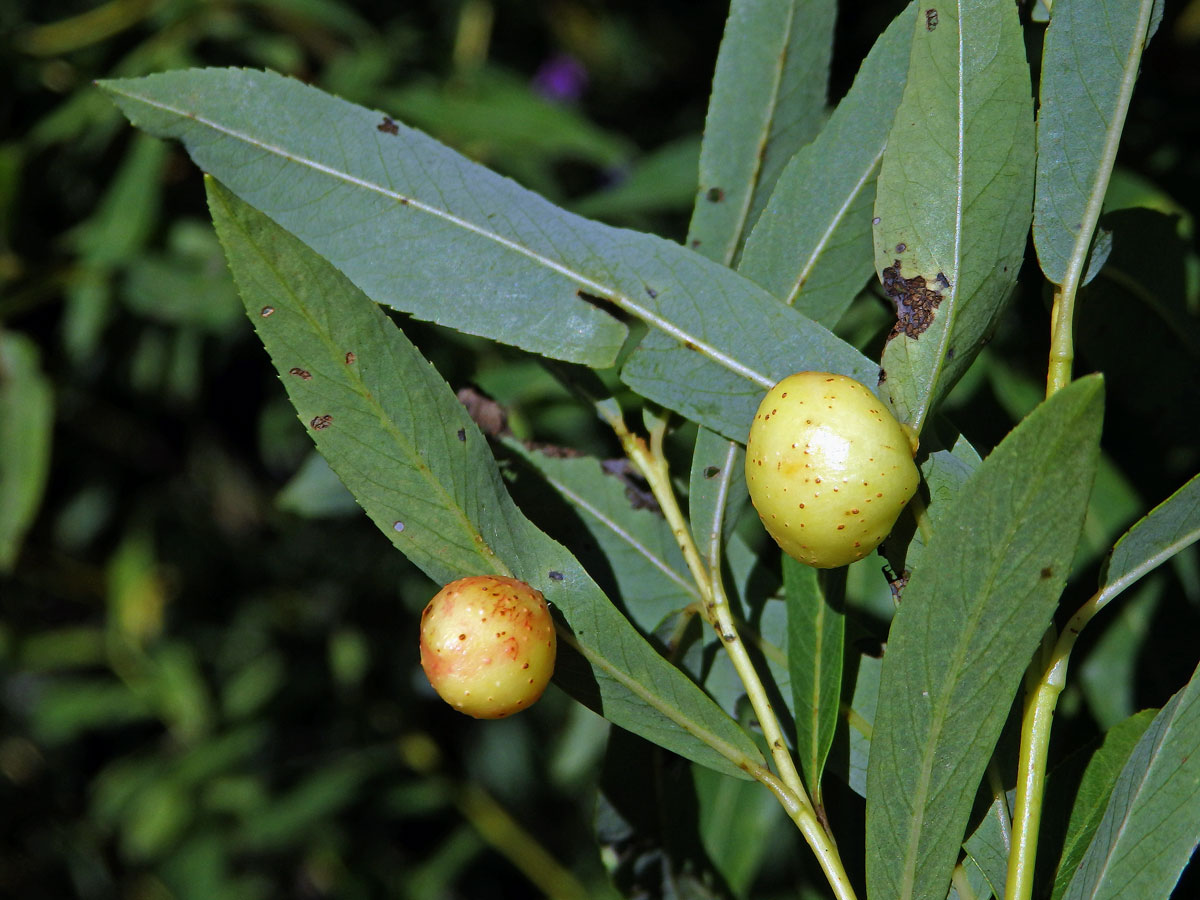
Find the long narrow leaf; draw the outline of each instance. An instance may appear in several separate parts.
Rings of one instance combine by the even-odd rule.
[[[1149,572],[1200,539],[1200,475],[1197,475],[1133,526],[1116,544],[1105,568],[1102,580],[1102,602],[1107,602]]]
[[[878,177],[874,237],[876,267],[901,315],[881,359],[887,378],[881,389],[901,419],[921,430],[933,406],[968,367],[996,323],[1020,269],[1031,217],[1034,155],[1033,103],[1018,6],[993,0],[954,0],[921,7],[916,21],[906,88],[889,137]]]
[[[1064,900],[1117,900],[1121,898],[1168,898],[1200,839],[1200,670],[1160,712],[1138,742],[1113,789],[1105,814],[1064,895]]]
[[[571,554],[531,524],[508,496],[483,436],[444,381],[379,308],[312,250],[209,178],[210,209],[247,310],[302,420],[323,455],[381,530],[436,582],[479,573],[512,574],[536,586],[561,613],[568,629],[564,643],[583,657],[561,654],[557,682],[614,723],[718,771],[746,777],[729,758],[762,759],[750,738],[679,670],[660,657],[612,605]]]
[[[733,0],[717,62],[700,161],[699,194],[688,233],[688,246],[716,261],[731,265],[747,233],[766,203],[780,171],[793,154],[816,135],[824,111],[836,5],[832,0]]]
[[[845,615],[832,605],[815,570],[786,556],[783,560],[787,607],[788,657],[797,733],[797,748],[803,774],[815,803],[822,803],[821,780],[839,719],[845,632]],[[834,578],[845,577],[831,572],[825,586]]]
[[[875,196],[875,180],[894,116],[902,95],[916,9],[914,2],[892,22],[869,53],[850,89],[816,139],[797,153],[780,175],[770,199],[747,240],[738,271],[763,286],[776,297],[824,325],[832,328],[869,278],[873,265],[871,226]]]
[[[956,507],[972,511],[970,517],[940,518],[919,567],[913,573],[891,627],[881,675],[879,705],[872,736],[867,785],[867,882],[869,897],[893,900],[943,900],[980,780],[1021,681],[1022,673],[1049,623],[1079,538],[1096,467],[1103,405],[1102,378],[1095,375],[1075,382],[1039,406],[982,462],[959,492]]]
[[[23,536],[31,524],[40,504],[48,477],[53,420],[53,393],[50,382],[41,369],[38,351],[33,341],[23,335],[0,332],[0,449],[0,534],[0,572],[10,571],[16,561]]]
[[[1043,272],[1053,284],[1080,284],[1109,181],[1155,6],[1161,7],[1161,0],[1055,0],[1052,17],[1044,39],[1037,135],[1038,152],[1036,194],[1033,224],[1034,243]]]
[[[510,343],[547,356],[602,366],[612,365],[627,330],[607,309],[643,320],[674,354],[655,344],[635,353],[624,376],[642,394],[737,439],[743,439],[762,391],[799,367],[822,368],[862,378],[872,368],[865,358],[821,326],[784,307],[750,281],[670,241],[591,222],[567,212],[394,120],[273,73],[205,68],[102,83],[134,123],[156,135],[180,139],[198,165],[330,261],[371,298],[458,329]]]
[[[724,439],[703,428],[698,434],[693,453],[689,490],[689,513],[692,535],[701,554],[711,566],[720,566],[723,548],[748,498],[745,482],[744,451],[739,444]]]
[[[1116,781],[1140,739],[1152,722],[1158,710],[1144,710],[1118,723],[1105,734],[1103,742],[1090,757],[1069,800],[1070,808],[1066,823],[1062,851],[1054,879],[1051,900],[1061,900],[1103,818]],[[1053,772],[1047,784],[1047,812],[1053,814],[1055,778]],[[1045,822],[1042,831],[1046,835]]]

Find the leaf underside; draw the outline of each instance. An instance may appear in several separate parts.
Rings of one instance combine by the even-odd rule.
[[[700,763],[740,777],[748,777],[729,757],[759,762],[762,757],[748,736],[680,671],[662,658],[614,607],[570,553],[530,523],[509,498],[484,437],[446,383],[379,308],[330,265],[288,233],[210,178],[208,182],[210,209],[248,313],[315,445],[378,527],[401,550],[437,583],[479,573],[511,574],[537,587],[561,615],[565,638],[555,680],[577,698],[618,725]]]
[[[929,900],[944,899],[979,782],[1027,665],[1048,624],[1067,577],[1081,530],[1096,466],[1103,405],[1101,377],[1092,376],[1073,383],[1038,407],[983,461],[960,490],[956,506],[973,510],[970,519],[940,517],[919,566],[913,573],[891,627],[884,660],[867,776],[867,882],[869,897]]]

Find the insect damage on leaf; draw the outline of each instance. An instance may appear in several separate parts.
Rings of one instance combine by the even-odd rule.
[[[934,31],[938,24],[938,13],[936,9],[931,8],[925,11],[926,25],[926,29],[930,32]]]
[[[939,272],[934,282],[935,287],[928,286],[924,276],[918,275],[906,280],[900,273],[901,261],[897,258],[893,264],[883,270],[882,279],[885,292],[895,305],[897,320],[888,337],[888,341],[902,334],[915,340],[927,329],[933,320],[934,313],[943,298],[942,291],[950,286],[943,273]]]
[[[377,127],[378,131],[394,135],[399,135],[399,129],[397,123],[392,119],[390,117],[384,116],[382,122]]]

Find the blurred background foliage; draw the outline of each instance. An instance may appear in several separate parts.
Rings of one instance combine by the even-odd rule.
[[[376,533],[312,449],[243,316],[204,208],[202,181],[181,150],[134,132],[91,80],[200,65],[271,67],[416,125],[474,158],[585,215],[682,239],[691,207],[709,83],[727,8],[724,2],[561,0],[385,3],[344,0],[111,0],[102,4],[9,0],[0,12],[0,348],[0,897],[157,898],[615,896],[610,879],[637,896],[808,896],[798,843],[777,826],[767,794],[690,768],[621,735],[555,691],[524,716],[485,725],[457,716],[433,696],[417,668],[416,617],[434,588]],[[1081,306],[1079,367],[1109,374],[1107,453],[1072,591],[1086,597],[1111,540],[1198,469],[1199,349],[1194,211],[1200,209],[1199,0],[1174,4],[1146,58],[1109,204],[1114,253]],[[1060,707],[1064,731],[1083,741],[1142,707],[1158,705],[1191,674],[1200,615],[1200,576],[1193,552],[1151,578],[1088,638],[1076,687]],[[454,387],[475,386],[504,405],[516,435],[613,457],[616,446],[534,359],[429,326],[404,326]],[[1041,396],[1047,343],[1046,292],[1031,265],[1000,335],[949,400],[945,412],[985,452]],[[845,90],[870,42],[902,4],[875,0],[842,17],[835,50],[834,97]],[[878,292],[868,289],[839,329],[861,346],[878,348],[889,317]],[[867,616],[887,616],[886,587],[876,572],[851,577]]]

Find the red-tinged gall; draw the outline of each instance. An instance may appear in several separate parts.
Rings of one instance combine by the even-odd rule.
[[[501,718],[529,707],[542,695],[553,673],[556,653],[555,625],[542,593],[520,580],[501,576],[483,575],[463,578],[446,585],[434,596],[422,614],[420,634],[421,664],[432,686],[445,701],[463,713],[478,718]]]

